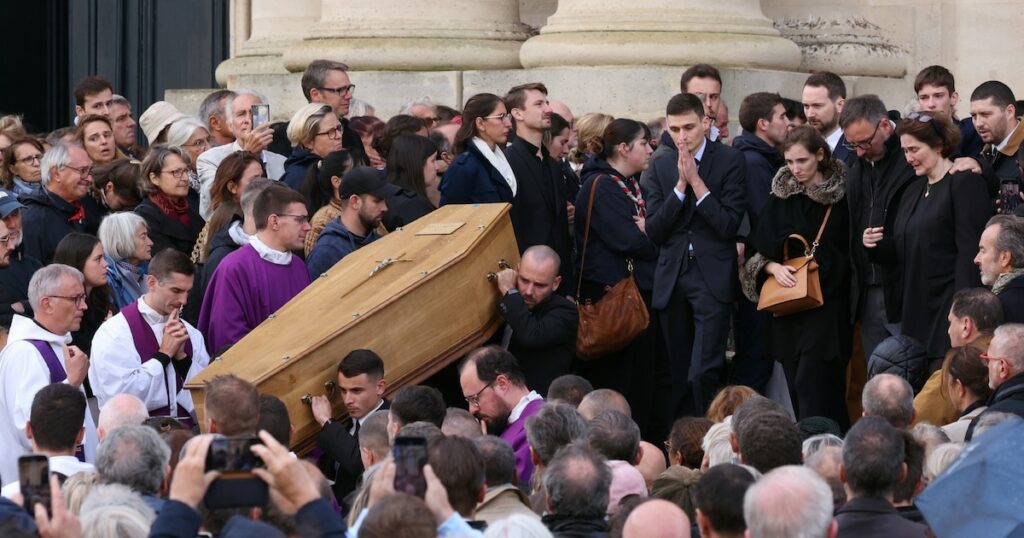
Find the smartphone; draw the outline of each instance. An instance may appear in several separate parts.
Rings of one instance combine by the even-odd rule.
[[[211,510],[216,509],[243,508],[258,506],[263,507],[269,503],[269,487],[263,480],[249,473],[232,473],[234,474],[223,475],[211,483],[204,496],[203,503],[204,507]]]
[[[33,454],[19,457],[18,464],[20,488],[24,501],[23,506],[27,513],[34,516],[34,505],[41,502],[48,512],[52,517],[51,508],[51,494],[49,480],[49,473],[48,456]]]
[[[252,128],[254,129],[264,124],[268,124],[270,120],[269,104],[257,104],[251,106]]]
[[[206,460],[206,471],[214,470],[224,472],[237,472],[246,473],[250,472],[255,468],[264,466],[263,461],[250,450],[251,446],[262,443],[257,437],[217,437],[211,442]]]
[[[1020,197],[1020,183],[1015,180],[1005,180],[1001,182],[999,194],[1000,204],[1000,212],[1004,214],[1013,214],[1022,201]]]
[[[426,439],[419,437],[404,437],[400,436],[395,439],[393,450],[393,454],[396,467],[394,483],[394,489],[398,492],[402,492],[424,498],[426,490],[426,482],[423,472],[423,468],[426,464],[428,459]]]

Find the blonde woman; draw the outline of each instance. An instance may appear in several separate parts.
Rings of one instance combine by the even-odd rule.
[[[319,103],[310,103],[300,108],[292,117],[287,128],[287,136],[294,149],[292,153],[285,162],[285,172],[281,180],[296,191],[300,189],[305,178],[308,167],[335,151],[342,149],[342,127],[330,106]]]

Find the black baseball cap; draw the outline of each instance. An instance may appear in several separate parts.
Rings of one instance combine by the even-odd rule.
[[[339,194],[342,199],[347,199],[351,196],[371,195],[381,198],[387,198],[394,190],[391,185],[387,182],[380,171],[368,166],[357,166],[344,175],[341,181],[340,190]]]

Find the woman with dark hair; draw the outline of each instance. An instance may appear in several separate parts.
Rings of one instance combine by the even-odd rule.
[[[306,237],[305,246],[305,256],[309,255],[320,233],[328,223],[338,218],[341,214],[342,204],[340,197],[341,178],[355,166],[352,154],[347,150],[343,149],[330,154],[319,162],[317,166],[310,167],[300,192],[307,198],[307,211],[313,216],[310,221],[311,229]]]
[[[127,158],[117,147],[114,138],[112,125],[109,119],[105,116],[90,114],[81,119],[74,133],[75,140],[84,148],[91,159],[94,166],[107,164],[118,158]]]
[[[391,152],[391,148],[395,140],[400,136],[411,134],[417,134],[425,137],[429,135],[429,131],[421,119],[410,115],[400,114],[390,118],[384,125],[372,141],[372,147],[378,154],[380,158],[387,159]],[[385,161],[385,169],[387,162]]]
[[[502,98],[492,94],[476,94],[467,101],[463,113],[463,123],[456,134],[454,150],[458,155],[446,172],[439,186],[441,194],[440,205],[501,202],[512,203],[517,189],[517,182],[511,167],[502,150],[508,139],[508,134],[511,127],[511,117]]]
[[[116,309],[110,302],[110,288],[107,282],[107,274],[108,264],[104,256],[103,246],[97,237],[88,234],[73,232],[64,237],[56,247],[53,262],[70,266],[79,270],[83,273],[87,308],[82,318],[79,330],[72,332],[72,344],[78,346],[87,355],[90,351],[92,339],[102,322],[112,315]]]
[[[93,169],[93,193],[97,201],[112,212],[123,211],[130,211],[140,203],[138,180],[140,176],[140,162],[132,159],[119,159]]]
[[[192,253],[193,263],[204,263],[210,252],[210,239],[219,231],[233,222],[242,219],[242,213],[240,205],[240,197],[247,186],[254,180],[266,175],[263,164],[257,155],[246,151],[239,151],[225,157],[217,169],[211,191],[210,205],[212,213],[199,235]]]
[[[598,153],[582,170],[583,183],[576,200],[575,236],[576,248],[582,257],[579,291],[579,301],[597,303],[611,287],[632,274],[649,311],[657,249],[645,233],[646,205],[637,178],[647,167],[652,150],[649,144],[649,131],[643,123],[628,119],[618,119],[609,123],[597,145]],[[653,325],[624,349],[580,365],[578,373],[598,388],[613,388],[627,398],[642,432],[646,433],[653,411],[656,329]],[[594,191],[593,215],[588,215],[591,191]]]
[[[573,224],[574,208],[571,204],[577,196],[580,186],[579,178],[573,170],[567,158],[572,148],[573,133],[571,124],[557,113],[551,113],[551,125],[545,136],[545,142],[550,154],[560,165],[566,190],[566,198],[570,200],[569,223]]]
[[[968,171],[950,172],[952,166],[951,155],[958,147],[960,131],[947,117],[928,113],[914,113],[899,122],[900,141],[907,160],[918,177],[907,185],[896,212],[888,212],[883,228],[866,228],[862,240],[871,261],[896,268],[901,281],[884,283],[886,315],[891,322],[900,322],[901,333],[915,339],[925,347],[929,359],[935,363],[941,360],[950,346],[947,317],[955,291],[981,286],[980,274],[973,261],[978,249],[978,242],[988,220],[994,213],[994,204],[980,175]]]
[[[3,149],[0,170],[0,187],[11,190],[17,195],[28,194],[41,190],[41,159],[45,151],[41,142],[33,138],[16,138],[8,147]]]
[[[767,348],[769,356],[784,367],[798,420],[813,416],[824,416],[836,421],[845,430],[849,425],[845,399],[845,370],[852,343],[852,327],[849,321],[849,294],[851,274],[849,259],[849,210],[845,197],[846,167],[832,156],[827,142],[812,126],[800,126],[788,133],[781,147],[787,164],[773,177],[770,197],[749,238],[754,251],[740,272],[743,291],[752,302],[758,303],[761,286],[767,278],[774,278],[783,288],[796,285],[795,268],[783,264],[787,247],[793,257],[805,254],[804,244],[788,236],[795,234],[802,236],[812,247],[824,303],[821,307],[783,316],[771,317],[768,325]],[[820,241],[814,241],[825,222]]]
[[[380,155],[373,146],[373,141],[385,127],[385,123],[377,117],[371,116],[357,116],[349,120],[348,127],[354,131],[359,137],[365,151],[369,166],[382,171],[385,167],[384,156]]]
[[[960,418],[956,421],[941,427],[953,443],[964,441],[970,423],[986,409],[986,404],[993,391],[989,385],[987,364],[981,357],[983,350],[975,344],[950,349],[945,358],[942,370],[945,374],[944,385],[949,400],[960,414]]]
[[[388,198],[387,203],[388,210],[384,215],[382,222],[388,232],[412,222],[436,209],[429,199],[427,189],[437,182],[437,167],[436,163],[440,156],[437,146],[428,138],[417,135],[403,135],[395,139],[388,158],[387,179],[390,183],[398,187],[397,191]]]
[[[152,251],[154,255],[166,248],[173,248],[187,255],[191,254],[199,234],[205,224],[196,207],[188,201],[189,184],[188,156],[180,147],[159,145],[151,146],[149,153],[142,164],[139,188],[145,199],[133,210],[145,219],[149,233],[149,237],[153,242]]]

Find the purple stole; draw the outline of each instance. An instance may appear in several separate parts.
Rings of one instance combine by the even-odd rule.
[[[140,357],[141,363],[149,360],[159,352],[160,346],[152,329],[144,319],[139,311],[138,302],[135,301],[121,309],[120,313],[124,316],[130,330],[135,348]],[[188,427],[193,427],[194,423],[189,412],[182,406],[175,402],[177,409],[177,418]],[[168,394],[168,405],[151,411],[150,416],[171,416],[170,404],[172,395]],[[187,358],[191,359],[193,355],[193,350],[190,338],[184,345],[184,349]],[[183,385],[183,379],[175,372],[177,392],[181,390]],[[166,377],[166,369],[163,373]]]
[[[49,371],[51,384],[60,383],[67,379],[66,371],[49,343],[43,340],[33,339],[34,340],[26,340],[33,345],[40,354],[44,361]],[[81,444],[76,447],[75,456],[80,461],[85,462],[84,448]]]
[[[513,449],[516,459],[517,472],[521,484],[529,484],[534,470],[526,435],[525,426],[526,419],[538,412],[545,402],[542,398],[528,403],[518,419],[508,425],[504,431],[500,434],[500,438],[507,442]]]

